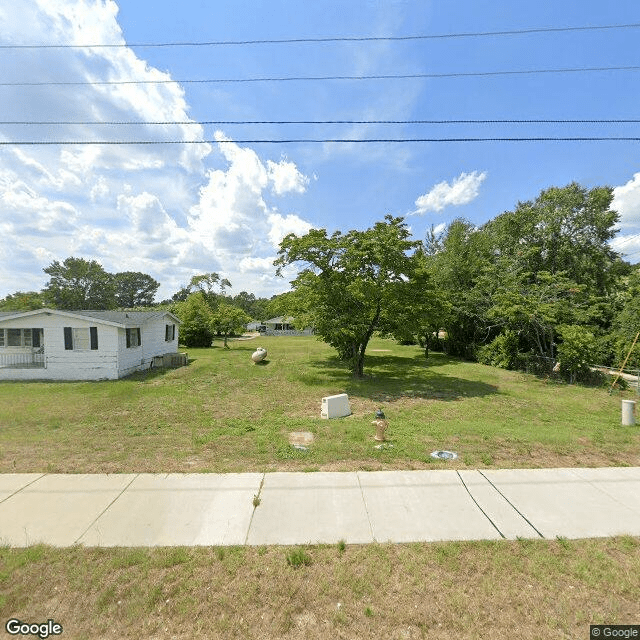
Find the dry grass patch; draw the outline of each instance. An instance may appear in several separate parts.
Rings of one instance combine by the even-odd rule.
[[[632,538],[573,540],[351,546],[116,549],[55,548],[0,549],[0,617],[35,621],[52,618],[64,626],[64,638],[246,638],[495,638],[516,637],[524,639],[588,636],[588,624],[626,622],[640,619],[640,539]]]

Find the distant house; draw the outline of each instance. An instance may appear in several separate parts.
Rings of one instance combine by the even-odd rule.
[[[293,326],[294,318],[287,316],[280,316],[262,322],[262,325],[267,328],[263,331],[260,332],[264,335],[288,335],[293,336],[312,335],[313,331],[312,328],[307,328],[303,330],[298,330]]]
[[[52,379],[57,380],[83,380],[116,379],[165,361],[158,357],[177,353],[179,320],[174,314],[164,311],[64,311],[45,308],[27,312],[0,312],[0,380]]]

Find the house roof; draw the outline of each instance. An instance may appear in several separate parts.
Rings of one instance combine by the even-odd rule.
[[[271,318],[273,319],[263,321],[263,324],[269,323],[272,324],[272,323],[279,324],[289,324],[293,323],[294,319],[293,317],[289,316],[277,316],[279,317]]]
[[[107,324],[126,327],[130,327],[146,323],[148,321],[155,318],[160,318],[166,315],[170,317],[174,322],[180,323],[179,318],[172,313],[167,311],[132,311],[88,310],[79,310],[67,311],[45,308],[29,311],[18,311],[0,312],[0,321],[9,319],[40,315],[44,313],[51,315],[56,315],[69,318],[76,318],[80,317],[93,319],[103,324]]]

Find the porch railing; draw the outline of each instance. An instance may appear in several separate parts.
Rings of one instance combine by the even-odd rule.
[[[17,353],[0,353],[0,368],[45,368],[45,358],[44,353],[34,353],[30,352],[22,353]]]

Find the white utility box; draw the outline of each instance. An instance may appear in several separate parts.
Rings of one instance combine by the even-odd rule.
[[[327,419],[347,416],[351,414],[348,398],[347,394],[339,394],[337,395],[322,398],[321,411],[321,418]]]

